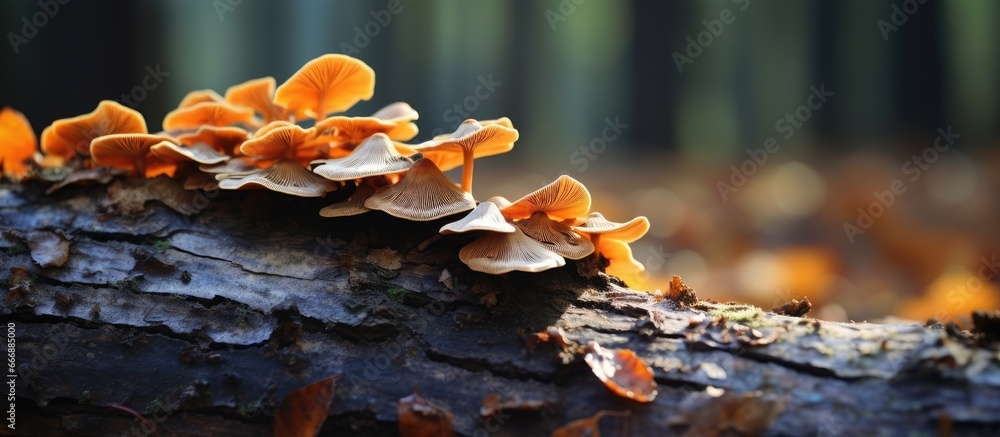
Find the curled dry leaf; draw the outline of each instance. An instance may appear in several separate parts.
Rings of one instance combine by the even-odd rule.
[[[340,375],[336,375],[312,383],[289,393],[281,403],[276,413],[274,432],[274,437],[311,437],[317,435],[326,419],[333,401],[335,380],[339,379]]]
[[[9,231],[5,235],[21,241],[28,246],[33,260],[40,266],[44,268],[49,267],[62,267],[68,260],[70,243],[64,234],[45,231],[33,231],[25,233],[21,233],[13,231]]]
[[[650,402],[655,399],[657,393],[652,371],[633,351],[625,349],[615,350],[605,349],[595,342],[591,342],[588,347],[592,350],[585,355],[585,360],[597,377],[611,390],[619,396],[641,402]]]
[[[579,419],[557,429],[552,433],[551,437],[597,437],[600,435],[599,420],[606,416],[626,417],[630,415],[631,411],[621,411],[601,410],[592,416],[587,418]],[[627,435],[627,422],[624,422],[622,435]]]
[[[534,350],[539,344],[548,343],[564,348],[568,347],[575,343],[566,338],[566,332],[561,328],[550,326],[542,331],[531,334],[527,337],[527,343],[529,350]]]
[[[127,175],[130,171],[111,167],[102,166],[92,169],[74,171],[68,174],[61,180],[47,189],[45,194],[51,194],[69,185],[85,182],[95,182],[99,184],[109,184],[115,177]]]
[[[147,180],[137,179],[123,180],[117,181],[108,187],[106,203],[116,212],[125,215],[133,215],[143,212],[147,202],[155,200],[164,204],[178,213],[189,216],[199,212],[194,193],[186,190],[177,181],[163,176]]]
[[[452,420],[452,414],[445,408],[425,398],[418,393],[414,393],[399,400],[397,410],[399,418],[398,427],[400,434],[404,437],[446,437],[455,435]]]
[[[401,261],[401,257],[398,252],[392,249],[373,249],[367,256],[365,261],[368,263],[387,270],[399,270],[402,266]]]

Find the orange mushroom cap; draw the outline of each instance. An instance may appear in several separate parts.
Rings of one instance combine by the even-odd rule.
[[[176,109],[167,114],[163,121],[163,130],[170,131],[198,128],[204,125],[219,126],[227,126],[241,123],[242,124],[249,125],[253,123],[253,109],[231,105],[227,103],[213,102],[203,102],[191,106]]]
[[[605,270],[607,274],[621,278],[633,284],[638,284],[640,280],[639,274],[646,270],[643,264],[638,261],[634,258],[630,247],[627,243],[617,240],[603,238],[598,242],[597,252],[604,256],[608,260],[609,264]]]
[[[551,218],[562,220],[573,219],[584,216],[589,212],[591,205],[591,195],[584,185],[571,177],[563,175],[553,182],[523,197],[507,207],[502,209],[503,214],[510,219],[521,219],[530,217],[535,211],[543,211]]]
[[[303,166],[307,166],[310,162],[318,157],[317,145],[311,141],[315,135],[315,128],[304,129],[297,125],[280,125],[266,132],[263,136],[259,136],[243,143],[240,147],[240,151],[245,155],[261,160],[289,159],[296,161]]]
[[[37,150],[37,138],[26,117],[21,113],[9,107],[5,107],[0,112],[0,166],[3,170],[4,175],[14,180],[20,179],[28,173],[29,167],[28,163]]]
[[[222,127],[214,126],[202,126],[196,132],[181,135],[177,137],[178,141],[183,144],[190,146],[199,143],[206,143],[218,152],[225,154],[233,154],[239,152],[239,147],[246,141],[250,139],[250,135],[247,131],[237,127],[229,126]]]
[[[379,133],[385,134],[390,140],[403,141],[412,139],[418,132],[416,124],[411,122],[419,117],[418,113],[408,104],[400,102],[386,106],[369,117],[353,117],[339,116],[331,117],[316,123],[317,132],[323,139],[332,143],[331,148],[344,149],[335,152],[331,150],[330,157],[336,157],[344,152],[350,152],[368,138]],[[409,154],[415,153],[412,146],[396,143],[398,153]]]
[[[326,54],[308,62],[276,90],[273,102],[293,111],[297,119],[313,118],[321,121],[329,114],[345,111],[361,100],[369,100],[374,96],[375,73],[368,65],[357,59],[345,55],[335,54]]]
[[[519,135],[517,130],[496,123],[484,125],[472,119],[464,121],[450,137],[432,140],[413,147],[427,158],[433,161],[444,171],[463,165],[462,187],[467,191],[471,191],[474,159],[504,153],[511,150]]]
[[[264,123],[269,123],[278,120],[288,120],[288,111],[283,107],[274,103],[273,99],[276,87],[276,81],[272,76],[247,81],[243,83],[229,87],[225,94],[225,101],[233,105],[251,108],[263,118]]]
[[[99,103],[96,109],[90,113],[66,119],[57,120],[43,133],[41,147],[44,154],[61,156],[67,159],[77,154],[86,155],[90,153],[91,140],[105,135],[118,134],[147,134],[147,128],[143,116],[138,112],[114,101],[106,100]]]
[[[196,104],[208,102],[213,103],[225,102],[225,99],[212,89],[205,89],[203,90],[197,90],[189,92],[181,101],[177,108],[184,108],[196,105]]]
[[[603,238],[618,240],[628,244],[638,240],[648,232],[650,224],[647,218],[643,216],[637,217],[625,223],[618,223],[609,221],[600,212],[594,212],[589,215],[584,223],[578,226],[573,227],[574,230],[591,235],[593,237],[599,235]]]
[[[165,136],[145,134],[113,134],[94,139],[91,145],[91,155],[97,164],[128,170],[138,177],[154,177],[160,174],[172,174],[177,165],[149,156],[150,149],[155,145],[162,143],[172,143],[172,139]]]

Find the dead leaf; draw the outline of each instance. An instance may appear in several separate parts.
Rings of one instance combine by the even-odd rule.
[[[590,350],[585,356],[585,360],[597,377],[611,390],[619,396],[641,402],[650,402],[655,399],[657,393],[652,371],[633,351],[625,349],[615,350],[606,350],[595,342],[591,342],[588,346]]]
[[[53,185],[46,190],[46,194],[51,194],[69,185],[85,182],[95,182],[104,185],[109,184],[115,177],[127,175],[129,171],[110,167],[99,167],[94,169],[82,170],[77,170],[70,173],[57,183]]]
[[[704,403],[694,407],[670,420],[671,424],[686,424],[690,426],[683,436],[701,436],[728,435],[734,433],[741,435],[757,435],[767,430],[785,408],[785,402],[779,399],[766,398],[759,392],[736,394],[727,392],[720,396],[709,399]]]
[[[11,267],[11,275],[9,281],[10,285],[6,297],[6,302],[17,305],[26,305],[33,306],[33,302],[30,299],[30,294],[32,291],[33,280],[29,271],[23,267],[16,267]]]
[[[32,259],[40,266],[44,268],[49,267],[61,267],[68,261],[69,249],[70,246],[69,241],[64,234],[46,231],[34,231],[23,233],[13,231],[9,231],[5,234],[11,238],[16,239],[27,245],[30,251]]]
[[[334,383],[341,375],[336,375],[312,383],[289,393],[279,406],[275,418],[274,437],[312,437],[317,435],[328,415],[334,396]]]
[[[402,267],[400,254],[396,250],[390,249],[372,249],[366,258],[366,262],[386,270],[398,270]]]
[[[454,285],[453,282],[453,278],[451,274],[448,269],[443,269],[438,279],[438,282],[443,284],[447,289],[452,290]]]
[[[397,410],[399,418],[398,429],[402,437],[432,437],[441,436],[446,437],[455,435],[452,420],[452,414],[445,408],[423,397],[418,393],[414,393],[399,400]]]
[[[631,411],[620,411],[602,410],[590,417],[576,420],[566,425],[555,430],[551,435],[553,437],[600,437],[599,420],[606,416],[626,417],[630,415]],[[622,435],[627,435],[627,420],[623,425],[624,429]]]
[[[526,338],[528,349],[533,352],[537,346],[544,343],[549,343],[562,348],[566,348],[575,343],[566,338],[566,332],[561,328],[550,326],[542,331],[531,334]]]
[[[199,211],[194,193],[183,189],[178,182],[164,176],[160,176],[152,179],[131,179],[114,181],[108,188],[106,201],[108,206],[114,209],[117,213],[125,215],[134,215],[144,211],[146,202],[157,200],[177,212],[187,216],[193,215]]]

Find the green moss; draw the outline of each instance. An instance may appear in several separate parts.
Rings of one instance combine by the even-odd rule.
[[[142,277],[130,277],[113,283],[117,288],[124,289],[133,290],[137,290],[142,280]]]
[[[392,287],[387,290],[388,295],[395,300],[401,300],[406,293],[404,289],[397,287]]]
[[[238,411],[239,416],[247,417],[256,415],[260,413],[262,409],[262,405],[260,401],[258,401],[253,403],[240,405]]]
[[[157,250],[163,251],[168,249],[172,247],[171,246],[168,242],[160,240],[158,240],[153,243],[153,245]]]
[[[6,252],[8,256],[13,256],[21,254],[28,253],[29,251],[28,247],[23,245],[18,244],[7,248]]]
[[[92,393],[88,390],[84,390],[81,394],[78,399],[78,404],[81,405],[88,405],[91,403],[92,399]]]
[[[147,405],[144,410],[144,414],[151,415],[160,412],[165,412],[165,406],[164,402],[160,399],[156,398]]]
[[[765,312],[756,306],[748,305],[715,304],[702,301],[695,305],[694,308],[705,312],[714,318],[724,318],[731,322],[740,324],[754,329],[766,326]]]

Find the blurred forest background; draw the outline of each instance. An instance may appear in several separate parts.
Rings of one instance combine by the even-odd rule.
[[[679,275],[703,297],[753,302],[766,308],[806,295],[815,305],[813,316],[835,320],[949,319],[966,315],[972,308],[1000,308],[998,285],[1000,154],[996,152],[1000,62],[1000,2],[985,0],[950,1],[884,0],[803,1],[797,0],[634,1],[578,0],[465,1],[459,0],[288,1],[205,0],[109,1],[42,0],[0,3],[8,46],[1,51],[0,103],[24,111],[38,133],[53,120],[90,112],[101,99],[127,100],[145,115],[152,131],[189,90],[210,88],[222,93],[231,84],[270,75],[281,83],[305,62],[323,53],[346,53],[368,62],[377,73],[376,97],[353,108],[351,115],[366,115],[393,101],[407,101],[420,112],[421,141],[455,128],[464,118],[510,117],[522,135],[512,154],[484,159],[477,167],[476,197],[503,195],[513,200],[566,172],[592,189],[596,209],[619,221],[646,214],[653,230],[632,248],[649,273],[631,282],[652,289],[665,287],[670,275]],[[949,128],[959,136],[948,148],[933,149],[938,130]],[[906,190],[888,200],[894,180]]]

